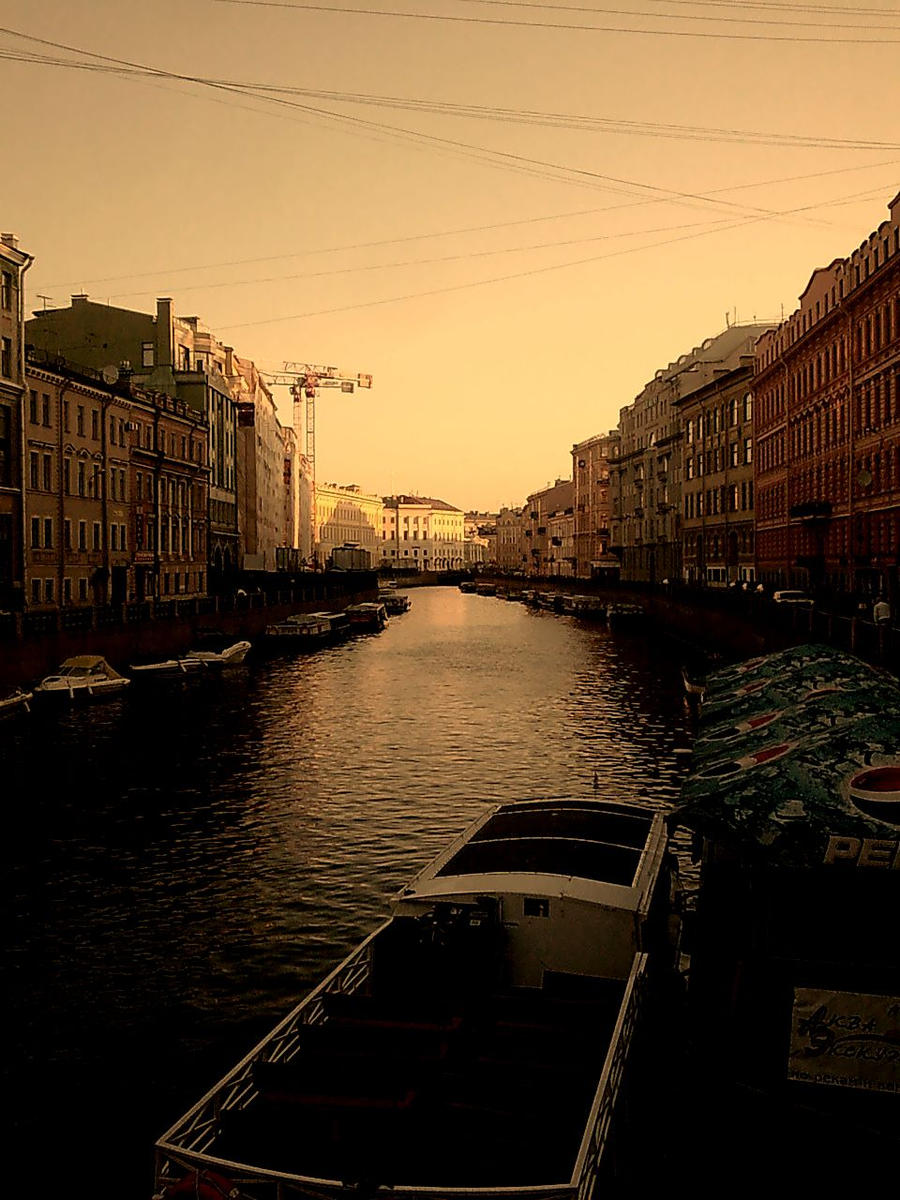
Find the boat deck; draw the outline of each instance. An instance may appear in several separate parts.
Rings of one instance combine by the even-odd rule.
[[[372,977],[373,994],[330,994],[324,997],[325,1021],[302,1028],[299,1050],[289,1061],[258,1061],[252,1069],[257,1095],[245,1108],[223,1112],[213,1157],[279,1172],[354,1183],[448,1187],[521,1186],[570,1178],[626,987],[625,982],[551,977],[544,989],[494,990],[485,995],[454,988],[453,975],[429,976],[420,955],[415,987],[411,972],[398,976],[397,966],[414,947],[408,941],[415,927],[401,923],[393,932]]]

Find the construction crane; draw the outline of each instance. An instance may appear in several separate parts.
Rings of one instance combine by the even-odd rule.
[[[343,393],[353,394],[356,388],[372,388],[372,376],[368,374],[344,375],[337,367],[298,362],[284,362],[282,372],[272,373],[262,372],[267,383],[277,386],[289,386],[293,400],[293,425],[296,432],[304,431],[303,452],[307,460],[311,487],[310,524],[310,555],[315,553],[316,532],[315,471],[315,402],[319,388],[339,388]],[[303,411],[305,405],[305,422]]]

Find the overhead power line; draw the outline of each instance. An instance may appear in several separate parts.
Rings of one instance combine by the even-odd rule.
[[[365,301],[323,309],[253,321],[235,323],[217,322],[217,328],[223,331],[255,327],[342,313],[478,288],[500,283],[513,281],[632,254],[665,247],[681,242],[707,236],[713,233],[727,232],[772,218],[766,215],[753,215],[708,229],[692,232],[639,247],[634,247],[570,261],[533,268],[500,276],[430,289],[423,291]],[[790,210],[778,215],[849,203],[872,195],[872,193],[859,193],[853,196]]]
[[[687,125],[512,108],[409,97],[338,91],[196,76],[187,80],[207,86],[240,89],[250,94],[262,93],[261,99],[271,96],[297,96],[336,102],[554,128],[567,128],[596,133],[796,148],[860,150],[900,150],[900,143],[858,138],[841,138],[823,135]],[[0,49],[0,58],[48,66],[94,71],[119,76],[129,75],[146,78],[159,78],[159,71],[151,67],[129,67],[79,61],[28,52],[13,52]]]
[[[499,166],[550,181],[572,183],[636,197],[651,195],[676,200],[694,207],[710,204],[762,214],[772,215],[770,210],[647,183],[475,145],[458,139],[452,139],[338,113],[318,107],[299,103],[280,97],[264,96],[267,101],[369,132],[373,131],[399,137],[414,144],[433,146],[444,152],[461,153],[495,167]],[[164,70],[23,33],[0,26],[0,32],[39,44],[91,57],[107,63],[150,71],[157,77],[202,85],[231,94],[258,95],[250,89],[231,84],[220,84],[198,76]]]
[[[543,21],[524,21],[486,17],[475,17],[444,14],[305,3],[297,3],[292,0],[213,0],[217,3],[248,7],[274,8],[304,12],[330,12],[349,15],[499,27],[546,29],[565,31],[613,33],[642,36],[765,42],[882,46],[900,43],[900,38],[825,37],[817,35],[742,33],[699,30],[649,29],[626,26],[585,24]],[[641,15],[656,20],[674,19],[658,14],[626,14]],[[816,22],[817,27],[822,28],[821,22]]]
[[[669,13],[579,5],[537,3],[526,0],[456,0],[462,4],[556,12],[573,12],[591,15],[617,15],[669,20],[700,21],[760,25],[774,25],[778,27],[810,27],[834,29],[856,29],[873,30],[871,22],[840,23],[826,24],[821,21],[822,16],[848,15],[859,17],[865,15],[897,20],[898,12],[882,9],[840,9],[821,6],[794,6],[766,4],[748,4],[703,0],[654,0],[667,6],[724,8],[733,14],[742,10],[756,14],[765,11],[776,12],[779,18],[754,16],[709,16],[693,13]],[[817,20],[799,21],[793,18],[800,13],[816,16]],[[786,15],[788,20],[779,19]]]

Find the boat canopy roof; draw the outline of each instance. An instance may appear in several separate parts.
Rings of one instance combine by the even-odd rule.
[[[64,660],[56,674],[61,675],[79,675],[97,673],[101,670],[111,677],[118,677],[119,673],[114,670],[102,656],[85,654],[71,657]]]
[[[723,668],[708,678],[690,774],[683,785],[681,804],[672,819],[747,860],[785,866],[806,866],[854,861],[860,866],[891,866],[891,846],[900,854],[900,689],[894,679],[851,655],[826,646],[804,645]]]
[[[417,876],[397,897],[398,901],[430,900],[465,895],[516,894],[564,897],[626,909],[638,909],[657,873],[667,834],[662,814],[641,806],[572,797],[502,803],[485,814]]]

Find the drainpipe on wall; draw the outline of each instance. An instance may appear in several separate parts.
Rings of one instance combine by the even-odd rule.
[[[64,584],[67,549],[64,536],[65,506],[64,477],[64,426],[63,422],[64,398],[69,389],[69,383],[63,382],[58,389],[58,403],[57,408],[58,430],[57,447],[58,459],[57,468],[58,490],[58,544],[59,550],[57,558],[57,602],[59,609],[63,607],[64,597],[63,584]]]
[[[29,543],[26,507],[26,481],[28,477],[27,440],[25,436],[25,395],[27,390],[25,386],[24,289],[24,275],[34,261],[34,256],[27,255],[27,261],[21,266],[18,277],[17,314],[18,354],[18,367],[21,390],[19,402],[20,473],[20,549],[18,566],[20,575],[21,595],[21,608],[23,613],[27,603],[26,588],[26,549]]]

